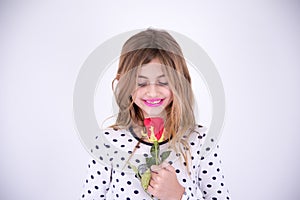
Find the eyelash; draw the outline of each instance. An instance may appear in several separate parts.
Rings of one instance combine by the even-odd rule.
[[[168,84],[168,82],[159,82],[158,84],[162,86],[167,86]]]
[[[168,86],[168,82],[159,82],[155,85],[162,86]],[[137,83],[138,87],[144,87],[148,85],[148,83],[138,83],[138,85]]]
[[[138,83],[138,85],[137,83],[138,87],[143,87],[147,85],[148,84],[142,83]]]

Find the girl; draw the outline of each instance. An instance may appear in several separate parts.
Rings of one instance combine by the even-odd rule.
[[[205,128],[195,123],[193,110],[194,100],[189,72],[180,47],[171,35],[167,31],[148,29],[129,38],[123,46],[116,78],[112,82],[116,101],[119,107],[119,111],[115,124],[105,130],[96,137],[95,145],[90,151],[99,159],[90,161],[88,174],[81,199],[134,199],[138,200],[155,198],[160,200],[199,199],[229,199],[229,194],[225,183],[218,151],[218,145],[214,145],[215,138],[209,138],[205,133]],[[161,152],[171,151],[163,163],[151,166],[151,178],[145,188],[142,187],[140,177],[134,173],[134,166],[139,166],[137,170],[142,170],[146,159],[151,160],[153,142],[150,138],[145,136],[145,126],[144,121],[148,119],[163,119],[164,123],[162,136],[159,141],[159,147]],[[201,149],[205,141],[213,144],[216,148]]]

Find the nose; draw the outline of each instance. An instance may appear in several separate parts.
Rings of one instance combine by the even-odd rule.
[[[158,93],[158,88],[156,84],[149,84],[147,87],[147,89],[146,94],[151,97],[156,97]]]

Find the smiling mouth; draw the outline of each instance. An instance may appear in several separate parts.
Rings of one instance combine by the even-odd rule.
[[[156,107],[162,105],[164,99],[146,99],[148,100],[144,100],[144,103],[148,106],[152,107]]]

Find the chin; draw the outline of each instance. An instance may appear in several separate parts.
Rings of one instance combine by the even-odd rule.
[[[146,112],[148,111],[145,112],[144,110],[144,116],[145,118],[150,117],[163,117],[164,116],[164,112],[160,110],[158,111],[152,111],[152,112],[150,111]]]

